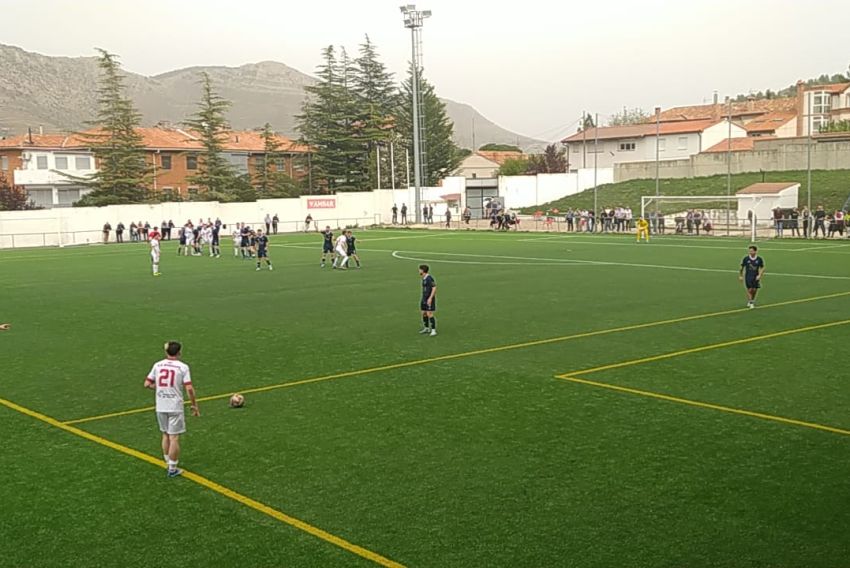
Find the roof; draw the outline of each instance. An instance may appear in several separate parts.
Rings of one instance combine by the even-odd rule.
[[[730,150],[733,152],[746,151],[750,151],[754,150],[754,145],[757,140],[766,140],[773,139],[776,137],[770,136],[762,136],[758,137],[751,137],[731,138],[731,150],[729,146],[730,139],[727,138],[703,151],[703,153],[725,153]]]
[[[736,192],[736,195],[747,194],[757,194],[774,195],[779,193],[784,190],[800,185],[800,182],[780,182],[776,183],[756,183],[746,187]]]
[[[731,115],[737,117],[756,114],[757,115],[775,112],[796,112],[797,97],[788,97],[786,98],[764,99],[748,101],[732,102]],[[729,110],[724,102],[715,104],[709,104],[675,107],[662,111],[659,118],[662,122],[674,120],[691,120],[712,118],[716,116],[728,116]],[[654,117],[648,120],[653,121]]]
[[[839,83],[824,85],[816,85],[808,86],[804,89],[807,91],[821,91],[828,92],[834,94],[838,94],[842,93],[850,87],[850,82],[843,83]]]
[[[791,112],[784,112],[778,111],[765,114],[747,123],[744,127],[749,133],[760,132],[772,132],[791,121],[796,119],[796,114]]]
[[[90,148],[92,144],[92,136],[96,136],[97,129],[78,134],[38,134],[16,136],[0,140],[0,149],[42,149],[46,150],[73,149],[82,150]],[[151,150],[182,150],[199,151],[203,149],[199,135],[194,132],[177,128],[149,127],[141,127],[136,130],[141,136],[145,148]],[[260,132],[252,131],[229,131],[223,138],[223,150],[236,151],[260,153],[264,152],[265,144]],[[310,147],[299,144],[284,136],[275,135],[274,139],[280,146],[279,152],[287,152],[308,153]]]
[[[26,149],[30,148],[51,149],[61,149],[84,148],[85,146],[81,139],[76,135],[56,134],[26,134],[0,139],[0,149]]]
[[[656,124],[655,123],[593,128],[587,129],[586,134],[581,131],[563,140],[564,143],[584,141],[593,141],[598,132],[598,138],[602,140],[638,138],[656,135],[656,126],[661,135],[695,133],[703,131],[720,122],[710,119],[703,120],[689,120]]]
[[[508,159],[521,159],[525,156],[522,152],[512,151],[477,151],[476,154],[500,165],[504,164]]]

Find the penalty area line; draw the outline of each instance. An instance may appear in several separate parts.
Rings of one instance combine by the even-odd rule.
[[[402,565],[379,554],[359,546],[299,519],[291,516],[193,472],[185,470],[181,477],[283,523],[379,565],[389,568],[404,568]],[[51,417],[4,399],[0,398],[0,405],[40,421],[63,431],[160,468],[165,467],[161,459],[59,421]]]

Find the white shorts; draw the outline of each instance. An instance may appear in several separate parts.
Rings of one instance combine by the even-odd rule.
[[[337,247],[336,250],[337,254],[343,257],[347,257],[347,250],[345,250],[339,247]]]
[[[160,252],[158,251],[151,251],[151,255],[152,263],[159,263],[160,257]]]
[[[186,432],[185,421],[185,412],[158,412],[156,413],[160,431],[163,433],[171,435],[178,435]]]
[[[194,238],[187,238],[186,241],[186,245],[189,246],[194,246],[195,243]]]

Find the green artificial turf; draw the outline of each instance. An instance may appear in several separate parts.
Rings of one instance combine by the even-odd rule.
[[[850,319],[850,243],[787,240],[759,243],[768,269],[757,309],[748,311],[736,271],[748,243],[733,239],[662,238],[637,246],[631,237],[374,230],[358,233],[363,270],[319,269],[321,238],[315,234],[275,236],[271,250],[275,271],[256,272],[250,260],[177,257],[174,243],[163,243],[162,277],[152,278],[144,245],[0,251],[0,322],[12,322],[12,331],[0,333],[0,397],[63,422],[148,407],[154,399],[141,383],[168,338],[181,340],[201,398],[319,377],[323,380],[246,394],[246,408],[232,411],[223,399],[201,402],[201,418],[189,418],[181,466],[194,473],[381,556],[406,566],[735,567],[841,567],[849,562],[850,398],[844,361],[850,324],[768,338],[763,335]],[[0,405],[0,423],[4,431],[0,566],[368,566],[371,561],[186,479],[166,479],[162,469]],[[76,427],[155,457],[161,454],[152,410],[79,423]],[[418,263],[429,262],[438,285],[438,337],[420,337]],[[718,406],[712,409],[559,379],[574,372],[586,380]],[[750,338],[755,340],[582,374],[582,370]],[[767,418],[771,416],[830,427],[828,431]],[[735,414],[721,409],[761,412],[767,419]]]

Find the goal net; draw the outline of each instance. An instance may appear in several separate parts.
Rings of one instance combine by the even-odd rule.
[[[661,234],[733,236],[747,238],[755,242],[759,236],[767,236],[772,226],[771,217],[760,210],[763,198],[757,195],[715,196],[685,196],[653,195],[641,197],[641,215],[649,221],[654,233]]]

